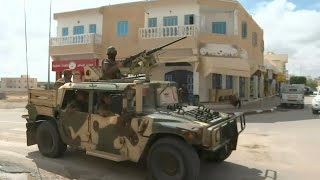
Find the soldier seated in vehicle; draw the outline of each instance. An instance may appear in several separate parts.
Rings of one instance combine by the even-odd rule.
[[[56,90],[60,88],[58,87],[60,87],[66,83],[71,82],[72,82],[71,80],[73,76],[73,73],[71,69],[66,69],[65,71],[64,69],[63,75],[64,73],[64,77],[57,80],[54,84],[54,89],[56,89]]]
[[[69,103],[66,108],[67,111],[75,111],[84,112],[88,112],[88,93],[84,92],[86,91],[81,91],[77,90],[75,93],[76,96],[74,100]]]
[[[103,94],[102,98],[100,100],[97,104],[95,111],[95,114],[98,114],[104,117],[116,115],[112,112],[111,105],[112,107],[112,98],[111,94]]]

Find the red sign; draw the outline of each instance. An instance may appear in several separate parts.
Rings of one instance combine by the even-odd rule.
[[[72,70],[79,71],[83,72],[83,68],[85,65],[90,66],[97,66],[99,64],[99,60],[97,59],[90,59],[88,60],[77,60],[59,61],[53,61],[52,64],[52,71],[61,72],[66,69],[70,69]]]

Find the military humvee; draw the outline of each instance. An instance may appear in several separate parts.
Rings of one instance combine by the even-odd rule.
[[[87,154],[115,161],[147,162],[148,172],[157,179],[169,179],[173,177],[177,179],[196,179],[199,172],[199,158],[202,157],[211,161],[220,162],[226,159],[236,147],[239,133],[245,128],[245,120],[244,115],[233,115],[216,112],[203,106],[184,106],[179,104],[176,84],[172,82],[147,82],[143,80],[111,80],[113,81],[97,82],[68,83],[56,90],[29,90],[28,115],[23,116],[27,121],[27,146],[38,144],[39,151],[45,156],[56,158],[60,156],[66,151],[67,145],[84,149]],[[104,117],[95,112],[96,105],[102,93],[109,93],[112,97],[112,105],[111,109],[114,114]],[[73,100],[78,91],[84,91],[87,95],[85,100],[86,104],[82,110],[68,110],[68,104]]]
[[[138,58],[131,62],[129,72],[134,75],[145,74],[144,78],[131,78],[117,80],[99,81],[101,74],[101,67],[85,67],[85,79],[90,82],[66,83],[57,90],[29,90],[28,115],[23,116],[27,121],[27,146],[37,144],[40,151],[44,156],[55,158],[61,156],[69,146],[83,149],[87,154],[119,162],[124,161],[142,162],[146,164],[148,169],[148,179],[166,180],[164,179],[187,180],[197,179],[200,167],[199,158],[204,158],[210,161],[220,162],[229,157],[233,150],[236,150],[238,137],[245,127],[245,118],[243,114],[234,115],[217,112],[202,106],[185,106],[179,103],[177,88],[175,82],[159,81],[149,81],[149,75],[150,69],[155,66],[157,62],[153,53],[179,40],[141,54]],[[100,113],[98,105],[104,98],[107,93],[112,105],[107,107],[110,113]],[[73,102],[78,98],[78,94],[82,94],[77,103]]]

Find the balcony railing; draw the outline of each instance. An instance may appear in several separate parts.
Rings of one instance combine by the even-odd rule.
[[[186,25],[184,26],[169,26],[163,27],[145,28],[140,28],[139,31],[139,37],[143,39],[161,38],[168,37],[179,37],[190,36],[194,36],[196,35],[198,31],[196,26],[194,25]]]
[[[87,44],[101,44],[102,42],[102,36],[98,34],[92,34],[94,33],[90,34],[84,34],[68,36],[59,37],[55,37],[50,39],[50,46],[66,46],[70,45]]]

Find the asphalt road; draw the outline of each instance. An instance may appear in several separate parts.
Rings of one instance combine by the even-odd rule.
[[[307,180],[320,179],[318,173],[320,170],[319,162],[320,158],[319,154],[320,150],[320,117],[311,113],[310,105],[306,105],[305,110],[297,109],[283,109],[277,112],[272,113],[255,115],[247,117],[247,127],[243,133],[239,137],[238,149],[224,162],[220,164],[201,162],[201,180],[293,180]],[[27,147],[25,137],[25,120],[20,117],[27,112],[23,109],[0,109],[0,179],[104,179],[109,180],[118,179],[123,180],[127,179],[134,180],[139,180],[144,179],[146,173],[145,169],[130,162],[126,162],[118,163],[107,160],[85,155],[85,153],[81,151],[73,149],[68,149],[67,153],[61,159],[51,159],[43,157],[38,151],[37,146],[33,146]],[[306,104],[310,104],[312,98],[306,97]]]

